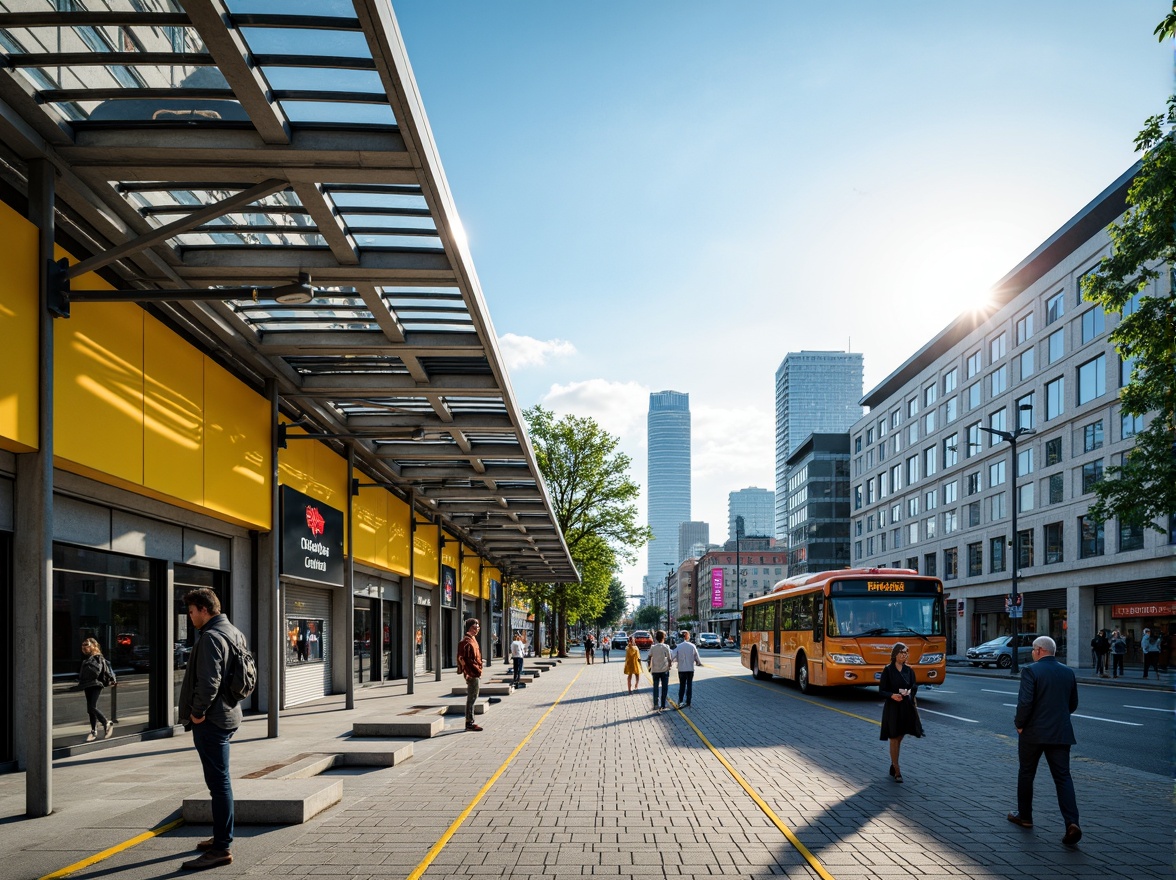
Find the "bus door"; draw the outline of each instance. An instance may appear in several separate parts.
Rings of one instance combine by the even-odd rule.
[[[773,609],[773,618],[774,622],[772,652],[774,657],[776,673],[779,673],[781,646],[780,605],[780,601],[778,600],[772,603]]]

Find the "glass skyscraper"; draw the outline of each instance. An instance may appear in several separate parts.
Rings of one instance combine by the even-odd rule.
[[[647,488],[648,522],[654,536],[648,546],[647,587],[651,588],[665,579],[668,570],[665,564],[676,566],[681,561],[678,557],[679,524],[691,521],[691,426],[688,394],[668,390],[651,393],[648,415],[648,481]]]
[[[736,536],[736,518],[740,516],[744,518],[743,537],[757,536],[774,537],[774,492],[753,486],[733,492],[729,492],[728,541],[734,541]]]
[[[803,351],[787,353],[776,373],[776,450],[775,537],[782,542],[786,540],[788,532],[788,459],[809,434],[847,432],[862,416],[864,411],[860,403],[863,396],[863,356],[859,353],[832,351]]]

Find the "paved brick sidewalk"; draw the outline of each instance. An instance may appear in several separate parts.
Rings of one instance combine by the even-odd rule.
[[[459,715],[445,735],[417,743],[414,758],[395,768],[350,770],[344,777],[344,802],[304,825],[278,828],[238,827],[234,864],[213,875],[403,878],[409,875],[541,718],[551,712],[430,864],[423,877],[817,877],[815,872],[676,711],[653,716],[647,676],[638,694],[626,694],[621,663],[585,665],[572,660],[490,709],[482,733],[461,732]],[[1075,757],[1074,767],[1085,837],[1077,851],[1060,846],[1061,825],[1047,771],[1039,773],[1036,830],[1024,832],[1003,819],[1014,798],[1017,748],[1009,736],[966,734],[925,717],[928,737],[903,745],[904,786],[886,776],[886,745],[878,740],[878,707],[871,701],[811,701],[781,682],[754,682],[740,667],[717,661],[698,670],[691,720],[836,880],[888,877],[937,878],[1171,877],[1172,815],[1170,780]],[[0,873],[5,880],[39,876],[150,827],[199,782],[199,766],[186,738],[125,746],[60,768],[64,817],[0,823],[0,847],[11,854]],[[234,776],[342,739],[354,720],[402,711],[414,699],[391,688],[361,691],[356,713],[334,711],[332,700],[285,716],[281,740],[264,740],[264,718],[234,746]],[[148,878],[169,876],[209,829],[185,826],[78,873],[76,877]],[[0,777],[0,804],[12,818],[12,781]],[[453,675],[417,690],[449,689]],[[83,786],[87,773],[102,783]]]

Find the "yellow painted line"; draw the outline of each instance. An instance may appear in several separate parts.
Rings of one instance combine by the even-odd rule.
[[[726,760],[688,716],[675,706],[679,715],[690,727],[704,744],[770,820],[823,880],[836,880],[833,876],[795,835],[792,831],[775,813],[738,771]]]
[[[548,717],[579,678],[586,666],[584,665],[573,679],[501,765],[476,794],[467,806],[430,849],[415,869],[407,876],[406,880],[419,880],[455,833],[469,816],[480,801],[521,751],[525,747]]]
[[[157,827],[137,836],[57,871],[43,876],[38,880],[55,880],[66,877],[74,873],[106,859],[113,855],[133,847],[152,838],[168,832],[184,824],[184,819],[181,818]]]

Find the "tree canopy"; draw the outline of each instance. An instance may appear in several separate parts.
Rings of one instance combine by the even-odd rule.
[[[1108,227],[1114,251],[1083,279],[1084,298],[1100,303],[1106,311],[1119,313],[1123,318],[1110,336],[1131,375],[1120,393],[1122,413],[1142,419],[1149,415],[1152,422],[1136,434],[1134,446],[1120,464],[1109,467],[1095,488],[1096,500],[1089,512],[1099,521],[1115,517],[1125,524],[1167,530],[1155,520],[1176,513],[1176,390],[1173,383],[1176,378],[1176,303],[1172,275],[1176,261],[1176,142],[1172,139],[1176,118],[1176,96],[1171,96],[1166,113],[1148,118],[1134,145],[1143,155],[1141,167],[1127,194],[1128,209],[1122,220]],[[1176,16],[1168,27],[1176,35]],[[1168,277],[1167,292],[1163,292],[1164,272]]]
[[[641,488],[630,478],[631,458],[618,451],[619,441],[590,418],[568,415],[557,420],[552,412],[538,405],[524,411],[539,468],[548,487],[555,516],[581,578],[580,584],[553,585],[551,598],[559,612],[557,631],[562,641],[567,622],[599,620],[610,600],[610,590],[620,560],[631,561],[651,536],[648,528],[640,524],[636,502]]]

